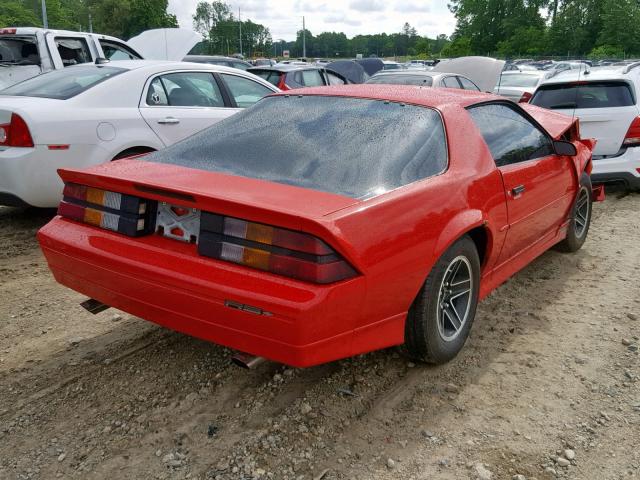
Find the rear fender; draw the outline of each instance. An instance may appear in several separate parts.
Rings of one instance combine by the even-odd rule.
[[[492,249],[493,243],[493,235],[484,215],[480,210],[468,210],[459,213],[448,223],[442,231],[438,239],[434,252],[433,258],[439,258],[460,238],[475,228],[480,227],[484,227],[487,234],[487,246],[485,252],[479,252],[482,258],[483,256],[486,261],[489,257],[489,253]]]

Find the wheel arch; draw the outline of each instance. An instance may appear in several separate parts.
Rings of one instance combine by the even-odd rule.
[[[139,145],[137,146],[129,147],[117,153],[112,157],[112,161],[125,158],[132,156],[150,153],[157,151],[157,149],[153,147],[144,145]]]
[[[480,260],[481,268],[484,270],[491,255],[494,245],[494,235],[483,213],[479,210],[468,210],[461,213],[452,219],[442,231],[435,248],[434,255],[435,259],[439,258],[457,241],[467,234],[472,240],[476,246]]]

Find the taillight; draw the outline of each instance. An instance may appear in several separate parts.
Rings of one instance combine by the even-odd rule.
[[[524,92],[519,101],[519,103],[528,103],[531,99],[533,95],[529,92]]]
[[[309,234],[209,213],[202,212],[198,251],[201,255],[231,262],[301,280],[315,283],[324,284],[335,282],[355,276],[356,272],[345,260],[323,241]]]
[[[284,91],[286,90],[290,90],[290,88],[285,82],[286,75],[285,74],[281,74],[280,77],[280,79],[277,86],[279,89]]]
[[[16,28],[1,28],[0,31],[0,35],[9,34],[16,34],[17,30]]]
[[[33,147],[34,145],[28,126],[22,117],[15,113],[12,113],[11,119],[9,124],[0,124],[0,146],[15,147]]]
[[[631,124],[624,139],[623,144],[624,147],[631,147],[640,145],[640,117],[636,117]]]
[[[63,199],[58,208],[58,214],[64,217],[124,234],[130,236],[139,236],[153,232],[155,225],[154,219],[156,207],[156,202],[132,196],[72,183],[66,183],[64,188]]]

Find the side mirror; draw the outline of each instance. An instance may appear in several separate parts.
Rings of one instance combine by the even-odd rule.
[[[577,156],[577,151],[575,145],[570,142],[566,141],[554,141],[553,144],[554,150],[557,155],[564,156]]]

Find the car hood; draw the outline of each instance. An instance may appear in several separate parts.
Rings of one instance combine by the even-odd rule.
[[[148,30],[143,32],[137,36],[130,39],[127,43],[146,59],[155,60],[181,61],[203,37],[198,33],[191,30],[178,28],[168,28]]]
[[[450,60],[444,60],[440,62],[434,67],[432,71],[447,73],[452,73],[466,76],[470,79],[483,91],[492,93],[496,85],[497,85],[506,61],[486,57],[476,56],[469,56]]]

